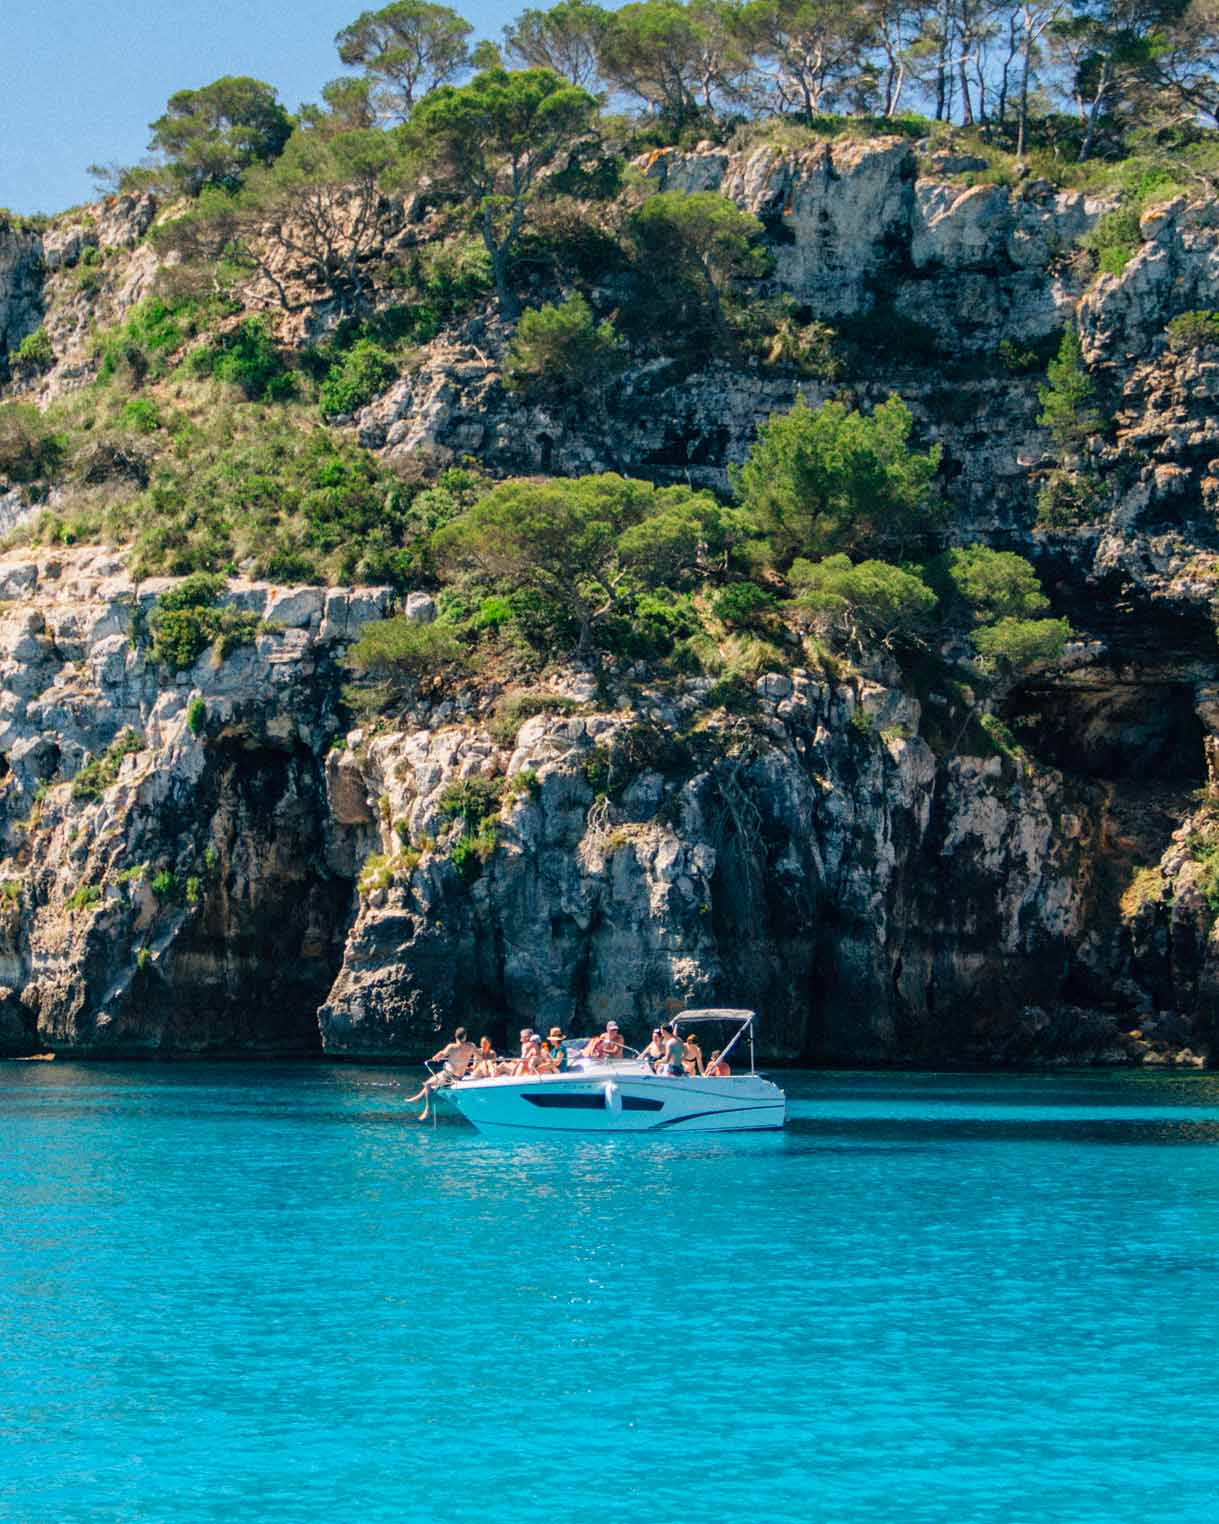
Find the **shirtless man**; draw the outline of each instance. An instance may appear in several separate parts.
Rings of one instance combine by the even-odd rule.
[[[664,1051],[664,1058],[659,1072],[675,1077],[682,1077],[686,1073],[684,1066],[685,1044],[676,1034],[675,1028],[669,1024],[661,1027],[661,1039]]]
[[[459,1027],[455,1031],[453,1040],[432,1056],[430,1062],[443,1064],[442,1069],[429,1077],[418,1092],[406,1100],[408,1104],[424,1098],[424,1107],[417,1119],[421,1121],[427,1118],[433,1092],[462,1078],[478,1057],[478,1049],[468,1041],[465,1028]]]
[[[584,1051],[584,1056],[603,1060],[618,1059],[623,1056],[624,1048],[618,1025],[615,1020],[609,1020],[602,1034],[590,1042]]]

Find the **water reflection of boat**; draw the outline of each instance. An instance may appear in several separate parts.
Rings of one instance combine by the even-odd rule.
[[[749,1070],[723,1077],[687,1075],[681,1077],[655,1072],[647,1060],[629,1048],[621,1058],[609,1060],[584,1056],[587,1039],[566,1039],[568,1068],[556,1073],[464,1079],[439,1090],[436,1094],[483,1133],[490,1135],[548,1132],[587,1133],[729,1132],[780,1129],[785,1123],[786,1096],[778,1086],[755,1071],[753,1040],[754,1013],[740,1010],[710,1009],[684,1012],[673,1021],[680,1029],[695,1024],[721,1022],[734,1029],[721,1054],[723,1060],[738,1059],[748,1046]]]

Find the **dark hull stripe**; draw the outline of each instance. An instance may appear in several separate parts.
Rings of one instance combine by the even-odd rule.
[[[662,1123],[650,1127],[610,1129],[560,1128],[512,1122],[502,1123],[475,1120],[471,1118],[464,1118],[478,1130],[489,1129],[505,1131],[517,1131],[544,1132],[558,1135],[599,1137],[606,1136],[646,1136],[655,1131],[667,1129],[673,1123]],[[783,1130],[784,1126],[782,1122],[760,1124],[728,1128],[722,1130],[736,1132],[774,1130]]]
[[[690,1113],[658,1123],[653,1130],[660,1130],[682,1125],[683,1123],[709,1116],[721,1115],[734,1116],[761,1110],[775,1110],[778,1104],[773,1102],[754,1106],[742,1106],[736,1107],[726,1113],[720,1108],[694,1113]]]

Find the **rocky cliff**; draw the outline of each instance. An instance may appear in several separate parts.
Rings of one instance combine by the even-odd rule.
[[[385,607],[384,590],[281,589],[236,582],[227,598],[264,622],[254,643],[169,678],[147,658],[140,617],[164,585],[133,585],[109,553],[71,551],[0,563],[3,787],[3,1043],[10,1053],[320,1052],[359,1057],[415,1054],[458,1019],[504,1035],[524,1021],[587,1026],[612,1014],[636,1031],[678,1004],[732,999],[764,1010],[769,1052],[843,1063],[1193,1057],[1210,1041],[1208,908],[1184,883],[1170,905],[1158,895],[1131,932],[1117,905],[1132,870],[1175,824],[1200,764],[1203,735],[1193,707],[1165,681],[1160,714],[1146,712],[1149,693],[1101,687],[1087,648],[1075,650],[1076,670],[1030,703],[1046,725],[1059,705],[1055,745],[1092,750],[1069,771],[995,750],[944,694],[904,691],[895,672],[838,676],[797,667],[760,678],[752,704],[727,709],[707,678],[660,685],[626,672],[604,686],[573,670],[531,696],[534,717],[505,725],[503,695],[484,683],[418,697],[403,728],[370,735],[340,730],[335,657],[358,627]],[[463,826],[444,808],[455,784],[483,779],[496,837],[486,862],[459,867],[451,850]],[[1139,757],[1154,777],[1114,779]]]
[[[791,151],[659,153],[639,166],[667,188],[720,188],[765,220],[774,256],[773,284],[819,318],[857,324],[864,370],[829,383],[762,366],[637,364],[596,409],[525,408],[501,387],[502,327],[482,316],[424,348],[417,367],[353,420],[361,441],[390,458],[476,455],[494,472],[618,470],[721,487],[762,419],[800,394],[870,402],[898,389],[944,454],[956,536],[1021,549],[1081,633],[1062,668],[1007,693],[996,730],[965,693],[876,659],[849,670],[809,667],[800,652],[732,704],[708,679],[659,680],[627,665],[549,673],[530,718],[509,726],[503,689],[489,679],[418,694],[390,729],[347,732],[336,659],[361,623],[386,609],[384,589],[286,589],[234,581],[226,598],[264,622],[255,642],[174,675],[150,663],[142,619],[160,587],[130,582],[122,553],[68,549],[0,562],[0,754],[4,757],[0,1040],[10,1052],[324,1051],[345,1056],[413,1056],[457,1019],[503,1036],[525,1021],[586,1027],[612,1014],[636,1032],[679,1003],[715,1001],[757,1005],[772,1054],[821,1062],[1201,1061],[1215,1042],[1218,894],[1209,879],[1219,688],[1211,605],[1219,586],[1219,364],[1213,351],[1170,354],[1164,327],[1179,312],[1219,305],[1219,236],[1213,208],[1177,201],[1144,219],[1141,244],[1120,276],[1094,276],[1073,251],[1108,205],[1034,180],[1014,188],[975,182],[978,165],[949,158],[929,167],[907,143],[886,140]],[[118,312],[146,288],[156,261],[140,238],[154,209],[143,203],[91,211],[77,230],[0,238],[0,348],[46,321],[58,363],[28,394],[45,397],[89,378],[89,300],[66,281],[85,246],[114,248],[103,298]],[[999,346],[1037,347],[1074,319],[1117,426],[1094,456],[1107,495],[1093,522],[1059,532],[1033,529],[1034,495],[1055,457],[1036,421],[1038,377],[997,366]],[[478,778],[493,844],[482,859],[454,861],[453,785]]]

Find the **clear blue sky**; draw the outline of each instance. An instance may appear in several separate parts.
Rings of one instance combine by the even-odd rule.
[[[333,44],[334,34],[375,0],[115,0],[10,0],[0,7],[0,205],[18,213],[51,212],[94,198],[93,183],[85,168],[90,163],[136,163],[147,153],[148,127],[175,89],[199,87],[224,74],[249,74],[275,85],[289,110],[317,97],[322,84],[342,72]],[[453,6],[474,25],[477,35],[498,38],[503,25],[526,7],[530,0],[474,0]]]

